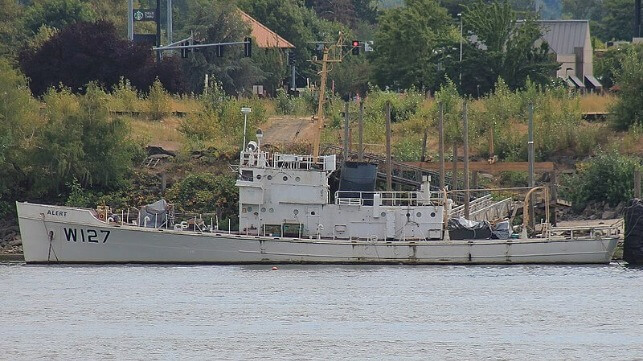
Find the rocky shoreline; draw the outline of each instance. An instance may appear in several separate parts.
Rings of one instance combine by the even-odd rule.
[[[0,255],[15,255],[17,254],[22,255],[22,243],[19,232],[19,228],[16,220],[13,219],[9,220],[0,220]],[[1,256],[0,260],[2,260]]]

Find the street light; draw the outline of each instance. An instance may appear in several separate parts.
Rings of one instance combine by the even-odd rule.
[[[459,79],[460,87],[462,87],[462,70],[463,50],[463,22],[462,13],[458,13],[457,16],[459,17],[460,23],[460,36],[459,63]]]
[[[251,112],[251,108],[249,107],[243,107],[242,106],[241,111],[244,115],[243,137],[242,151],[243,150],[245,150],[246,144],[246,138],[247,118],[247,114]]]

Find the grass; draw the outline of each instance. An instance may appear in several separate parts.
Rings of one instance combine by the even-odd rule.
[[[616,100],[615,96],[608,94],[604,95],[592,94],[587,94],[580,97],[580,106],[581,112],[586,113],[590,113],[594,112],[601,113],[605,113],[609,111],[609,106]]]

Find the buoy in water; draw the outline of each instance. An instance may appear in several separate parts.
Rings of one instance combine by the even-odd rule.
[[[272,268],[273,272],[274,270],[278,270],[278,267],[274,266]]]

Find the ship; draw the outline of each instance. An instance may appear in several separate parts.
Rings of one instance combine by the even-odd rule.
[[[449,223],[454,203],[444,190],[432,190],[429,177],[425,177],[419,189],[412,191],[375,191],[374,167],[366,163],[338,162],[336,155],[298,155],[264,151],[253,141],[240,152],[236,182],[239,192],[239,230],[222,230],[216,225],[205,222],[176,222],[165,202],[143,209],[132,219],[124,215],[102,210],[18,202],[16,203],[26,263],[118,263],[189,264],[441,264],[602,264],[610,262],[619,238],[619,228],[609,226],[584,232],[546,227],[536,236],[529,237],[526,232],[498,237],[490,236],[461,239],[450,236]],[[329,178],[340,170],[343,175],[338,190],[330,191]]]

